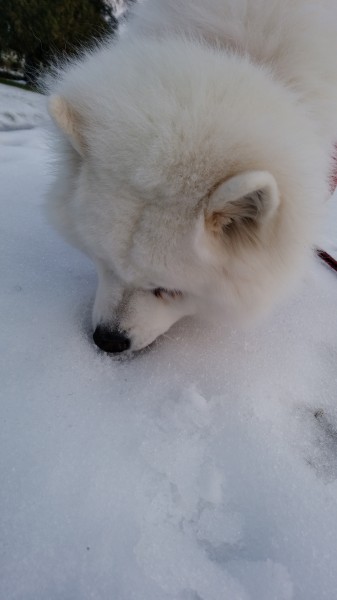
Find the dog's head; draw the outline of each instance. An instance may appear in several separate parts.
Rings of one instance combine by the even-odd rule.
[[[95,261],[99,276],[99,284],[93,311],[94,339],[101,348],[112,352],[145,347],[183,316],[198,312],[213,313],[224,312],[228,319],[251,317],[268,309],[296,278],[310,247],[318,210],[319,200],[325,193],[326,156],[318,144],[312,125],[300,108],[296,97],[272,79],[270,73],[237,56],[228,56],[195,42],[177,40],[151,41],[137,40],[132,42],[119,42],[115,48],[102,50],[70,69],[57,84],[49,105],[51,114],[74,150],[68,162],[63,158],[62,191],[54,184],[54,218],[64,232]],[[313,176],[314,168],[324,175]]]

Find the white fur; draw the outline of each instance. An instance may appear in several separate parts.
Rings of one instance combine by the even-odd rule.
[[[185,0],[149,0],[136,6],[128,27],[120,37],[60,71],[50,87],[53,96],[49,109],[60,130],[58,153],[59,171],[50,194],[50,210],[54,223],[69,240],[89,255],[98,267],[99,285],[93,312],[93,326],[100,324],[127,333],[133,350],[146,346],[184,315],[221,309],[227,318],[245,320],[269,309],[298,280],[315,241],[324,202],[328,197],[333,146],[337,136],[337,44],[335,0]],[[152,295],[155,288],[181,291],[183,295]]]

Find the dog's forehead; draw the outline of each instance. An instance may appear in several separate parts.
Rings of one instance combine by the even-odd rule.
[[[193,249],[193,239],[195,227],[195,220],[194,213],[178,202],[171,203],[159,197],[156,201],[147,202],[135,196],[131,202],[129,198],[127,202],[120,198],[113,198],[114,208],[108,225],[106,220],[102,233],[103,246],[101,246],[104,259],[112,270],[117,273],[120,279],[132,287],[174,287],[181,286],[181,282],[186,277],[186,273],[192,269],[196,258]]]
[[[177,201],[172,203],[158,199],[157,202],[146,203],[134,224],[130,248],[130,254],[138,263],[140,261],[149,264],[160,265],[160,268],[173,262],[176,262],[179,256],[179,263],[184,262],[188,259],[192,245],[196,220],[195,211],[182,202]]]
[[[96,116],[87,124],[90,129],[90,159],[103,174],[110,175],[119,187],[126,188],[140,200],[148,204],[180,202],[186,204],[195,204],[215,185],[224,177],[228,155],[223,136],[217,129],[214,133],[216,117],[211,115],[200,115],[200,119],[190,122],[189,114],[182,116],[179,110],[167,120],[162,113],[151,115],[151,119],[143,114],[124,114],[119,106],[113,106],[108,117],[97,125]],[[209,128],[205,124],[205,118],[210,121]]]

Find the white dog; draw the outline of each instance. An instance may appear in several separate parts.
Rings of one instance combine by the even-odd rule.
[[[183,316],[203,311],[209,314],[221,309],[227,319],[246,319],[269,309],[301,275],[316,238],[324,200],[328,198],[334,143],[337,137],[337,0],[152,0],[137,5],[125,31],[115,40],[91,52],[58,72],[50,87],[49,110],[58,127],[58,173],[49,197],[52,217],[59,230],[95,262],[100,280],[93,310],[94,341],[109,353],[145,347]]]

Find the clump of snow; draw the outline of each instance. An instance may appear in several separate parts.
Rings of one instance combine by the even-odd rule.
[[[8,131],[24,129],[30,129],[43,124],[47,119],[47,113],[44,101],[40,94],[29,91],[24,91],[13,86],[0,84],[0,131]]]
[[[0,294],[1,334],[0,536],[1,556],[0,597],[9,600],[92,600],[331,600],[337,596],[337,519],[337,321],[336,316],[337,276],[316,259],[295,295],[255,330],[238,331],[223,323],[212,325],[191,320],[180,322],[150,349],[129,360],[119,360],[100,353],[91,340],[90,307],[97,283],[91,262],[60,240],[44,221],[42,198],[50,177],[48,147],[44,131],[39,129],[0,132],[0,169],[3,195],[0,207],[2,282]],[[336,201],[331,203],[327,250],[333,250],[336,239]],[[30,96],[18,90],[17,97],[25,114]]]

